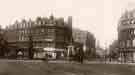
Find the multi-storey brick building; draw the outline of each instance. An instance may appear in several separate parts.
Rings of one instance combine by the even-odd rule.
[[[13,25],[11,25],[7,26],[5,31],[7,39],[9,43],[10,44],[15,45],[18,49],[10,54],[22,54],[24,58],[29,56],[29,47],[32,46],[34,50],[34,58],[44,58],[46,54],[53,58],[58,58],[62,56],[66,56],[67,47],[70,41],[72,34],[71,35],[72,25],[72,17],[69,17],[68,21],[66,22],[65,23],[64,18],[55,18],[52,16],[48,17],[50,18],[44,17],[37,17],[35,21],[31,20],[26,21],[24,18],[21,22],[16,21]]]
[[[122,61],[128,62],[128,61],[132,62],[130,61],[134,62],[135,60],[135,10],[129,10],[127,11],[121,16],[118,27],[118,37],[119,49],[118,47],[120,59]]]

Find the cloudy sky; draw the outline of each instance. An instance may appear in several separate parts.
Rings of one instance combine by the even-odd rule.
[[[50,14],[54,14],[54,16],[59,17],[63,17],[67,18],[69,16],[73,16],[73,27],[79,28],[83,30],[87,30],[91,32],[95,35],[96,39],[99,40],[100,43],[102,47],[106,47],[105,46],[110,44],[114,39],[117,39],[117,25],[119,18],[126,8],[130,8],[135,7],[135,1],[133,0],[0,0],[0,24],[4,27],[7,25],[11,24],[17,19],[30,18],[34,18],[37,16],[49,16]]]

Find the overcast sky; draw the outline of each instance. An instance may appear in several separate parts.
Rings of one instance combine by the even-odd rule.
[[[7,25],[11,24],[17,19],[30,18],[34,18],[37,16],[48,16],[52,13],[57,17],[63,17],[67,18],[69,16],[73,16],[73,27],[75,27],[79,28],[83,30],[87,30],[91,32],[95,35],[96,39],[99,40],[102,47],[105,47],[105,45],[109,45],[112,41],[113,40],[117,38],[117,25],[119,18],[126,8],[135,7],[134,5],[135,5],[134,0],[0,0],[0,24],[4,27]]]

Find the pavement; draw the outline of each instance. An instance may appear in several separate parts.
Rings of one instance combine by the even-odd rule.
[[[83,64],[130,64],[135,65],[135,63],[123,63],[115,61],[110,61],[112,62],[108,61],[92,61],[84,60]],[[47,62],[52,63],[80,63],[76,61],[71,61],[59,60],[55,60],[51,61],[51,60]]]
[[[23,60],[9,59],[0,59],[0,62],[16,62],[21,63],[25,62],[25,63],[29,62],[34,63],[39,63],[43,62],[50,63],[58,63],[69,64],[67,63],[74,64],[81,64],[79,62],[75,61],[61,60],[51,60],[47,61],[39,60]],[[124,64],[131,65],[135,65],[135,63],[123,63],[115,61],[110,62],[108,61],[92,61],[84,60],[83,64]]]

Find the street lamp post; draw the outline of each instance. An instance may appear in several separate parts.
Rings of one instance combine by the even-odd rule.
[[[107,58],[107,50],[105,48],[105,55],[104,56],[105,60],[105,64],[106,64]]]

